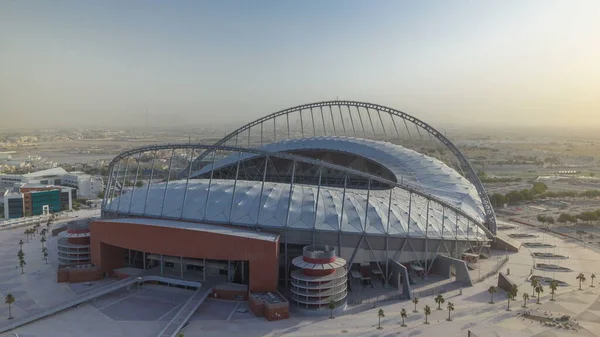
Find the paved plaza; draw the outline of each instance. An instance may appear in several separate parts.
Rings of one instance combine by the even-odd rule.
[[[509,262],[501,270],[506,273],[510,268],[510,278],[519,286],[519,294],[510,311],[506,311],[506,296],[501,290],[495,296],[495,304],[489,304],[490,296],[486,289],[497,283],[497,277],[491,277],[470,288],[462,288],[462,296],[457,292],[448,292],[445,299],[454,303],[453,322],[447,322],[447,310],[438,311],[432,296],[421,298],[417,306],[420,313],[412,313],[414,305],[408,301],[392,301],[347,308],[345,314],[334,319],[307,316],[293,310],[290,319],[274,322],[254,317],[249,311],[243,312],[249,306],[244,302],[231,302],[208,298],[192,317],[184,331],[185,336],[336,336],[466,336],[468,329],[480,336],[542,336],[546,337],[575,336],[600,336],[600,287],[590,288],[590,276],[593,271],[600,275],[600,252],[577,241],[549,234],[527,226],[519,226],[514,229],[501,231],[500,235],[515,233],[536,233],[537,238],[519,240],[553,244],[555,248],[523,248],[517,253],[504,253],[510,256]],[[16,329],[20,337],[63,336],[156,336],[193,292],[189,290],[165,286],[145,285],[140,288],[123,289],[80,306]],[[95,282],[90,286],[82,284],[56,284],[56,238],[49,237],[47,244],[50,254],[50,263],[45,264],[40,253],[41,246],[38,235],[23,246],[27,263],[24,275],[17,267],[18,240],[24,239],[23,229],[0,231],[0,292],[3,296],[10,292],[17,298],[13,308],[13,316],[29,315],[44,308],[84,294],[96,285],[110,281]],[[528,302],[528,309],[523,309],[522,293],[532,291],[528,278],[533,270],[535,275],[555,278],[570,284],[557,290],[556,301],[550,301],[550,291],[546,287],[537,306],[533,297]],[[573,270],[568,272],[547,272],[533,269],[534,260],[530,254],[535,251],[566,255],[570,259],[554,262]],[[577,331],[548,327],[519,315],[525,310],[546,317],[572,316],[578,326]],[[502,252],[497,252],[483,268],[482,272],[491,269],[502,256]],[[384,309],[386,317],[382,319],[383,330],[376,329],[377,319],[376,311],[380,308]],[[426,304],[433,308],[428,325],[424,324],[423,308]],[[400,327],[401,318],[399,314],[402,307],[408,311],[407,327]],[[0,308],[0,324],[7,322],[7,307],[3,304]],[[582,271],[587,278],[580,292],[576,277]],[[477,277],[478,270],[471,271],[472,277]]]

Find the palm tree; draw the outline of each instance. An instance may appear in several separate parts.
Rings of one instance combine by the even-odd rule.
[[[425,324],[429,324],[428,319],[428,315],[432,314],[431,313],[431,309],[427,304],[424,309],[425,317]]]
[[[527,301],[528,301],[530,297],[528,293],[524,292],[522,297],[523,297],[524,302],[523,307],[523,308],[527,308]]]
[[[507,309],[505,310],[510,311],[510,301],[513,300],[514,300],[514,298],[511,292],[507,292],[506,294],[507,302]]]
[[[451,311],[455,310],[454,309],[454,304],[452,302],[448,302],[447,306],[448,310],[448,317],[447,321],[452,321],[451,316]]]
[[[22,249],[22,247],[24,243],[22,239],[19,241],[20,249],[21,251]]]
[[[331,319],[335,318],[333,316],[333,311],[335,308],[335,302],[332,300],[331,300],[328,305],[328,307],[330,310],[330,319]]]
[[[45,246],[42,250],[43,255],[45,262],[46,265],[48,262],[48,258],[47,260],[48,254],[47,249]]]
[[[579,279],[579,290],[582,290],[582,282],[585,282],[586,279],[583,273],[580,273],[576,278],[578,281]]]
[[[24,233],[26,236],[26,242],[28,242],[29,238],[30,231],[28,230],[30,229],[26,229],[24,232]]]
[[[497,292],[497,288],[494,286],[490,286],[488,290],[488,291],[491,295],[491,299],[489,303],[492,304],[494,304],[493,298],[495,293]]]
[[[592,273],[591,276],[591,287],[595,287],[594,284],[594,280],[596,277],[594,273]]]
[[[515,300],[518,293],[518,289],[516,285],[513,285],[510,290],[511,291],[508,291],[506,295],[507,299],[507,311],[510,311],[510,302],[511,300]]]
[[[556,291],[558,286],[558,282],[554,279],[550,282],[549,287],[551,290],[551,301],[554,301],[554,297],[555,291]]]
[[[22,250],[19,250],[18,255],[19,265],[21,268],[21,274],[25,273],[24,272],[24,265],[26,265],[24,258],[25,255]]]
[[[42,235],[41,239],[40,240],[42,247],[43,249],[44,247],[44,245],[46,241],[46,239],[45,235]]]
[[[533,279],[531,280],[532,292],[532,296],[535,296],[535,289],[539,284],[539,283],[538,279]]]
[[[445,300],[441,294],[437,296],[434,300],[438,305],[438,306],[437,310],[441,310],[441,303],[442,305],[445,301]]]
[[[381,318],[384,317],[385,317],[384,310],[380,308],[377,313],[378,319],[378,329],[382,329],[381,324]]]
[[[405,327],[406,327],[405,320],[407,316],[407,311],[403,308],[400,313],[402,320],[402,325],[400,326]]]
[[[15,299],[13,295],[9,293],[10,294],[7,294],[5,298],[5,302],[8,306],[9,310],[9,315],[8,319],[13,319],[11,310],[11,306],[15,301]]]
[[[535,289],[535,290],[537,294],[537,304],[540,304],[540,293],[543,293],[543,287],[540,283]]]
[[[418,313],[417,306],[417,305],[419,301],[419,300],[416,296],[412,301],[412,302],[414,305],[414,311],[412,312],[417,313]]]

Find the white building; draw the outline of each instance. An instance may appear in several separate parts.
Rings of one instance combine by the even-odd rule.
[[[89,175],[82,172],[75,172],[69,173],[61,167],[49,169],[21,175],[17,174],[0,174],[0,189],[7,189],[24,184],[31,184],[50,185],[71,187],[77,189],[77,196],[84,198],[96,198],[103,189],[103,178]]]
[[[77,193],[79,197],[88,198],[96,198],[103,189],[103,180],[101,177],[88,175],[82,172],[72,172],[62,176],[60,185],[72,187],[77,188]]]
[[[18,174],[0,174],[0,188],[7,189],[12,187],[23,182],[23,176]]]

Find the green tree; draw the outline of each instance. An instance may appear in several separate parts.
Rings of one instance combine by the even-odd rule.
[[[141,181],[137,181],[135,184],[135,187],[143,187],[144,185],[145,184]]]
[[[400,313],[402,320],[402,325],[400,326],[405,327],[406,327],[405,320],[407,317],[407,312],[403,307]]]
[[[586,279],[583,273],[579,273],[579,274],[576,278],[579,282],[579,290],[582,290],[582,282],[585,282]]]
[[[544,289],[543,291],[543,286],[540,284],[539,283],[537,287],[536,285],[535,291],[537,294],[537,304],[540,304],[540,293],[543,293]]]
[[[415,298],[413,298],[412,302],[414,305],[414,311],[412,312],[417,313],[418,313],[417,307],[417,303],[418,305],[419,300],[416,296]]]
[[[531,279],[532,292],[532,296],[535,296],[535,289],[539,284],[539,280],[537,279]]]
[[[43,257],[45,261],[45,264],[49,263],[48,262],[48,258],[47,260],[48,255],[47,248],[45,247],[42,248]]]
[[[20,249],[21,251],[22,249],[22,247],[24,243],[22,239],[19,241]]]
[[[5,304],[9,305],[8,306],[9,311],[9,315],[8,319],[13,319],[11,309],[12,304],[16,301],[15,300],[14,296],[10,293],[5,296]]]
[[[451,311],[455,310],[454,309],[454,304],[452,302],[448,302],[447,306],[448,310],[448,317],[447,321],[452,321],[451,316]]]
[[[543,223],[541,224],[545,224],[546,220],[547,221],[545,216],[543,215],[538,215],[537,217],[537,221]]]
[[[378,319],[378,329],[382,329],[381,324],[381,318],[385,317],[384,310],[380,308],[377,313]]]
[[[335,308],[335,304],[334,300],[332,300],[328,303],[328,307],[330,310],[330,317],[331,319],[334,318],[333,315],[333,311]]]
[[[496,207],[502,207],[503,205],[507,203],[506,197],[503,195],[499,193],[496,193],[490,196],[490,202]]]
[[[436,310],[441,310],[441,303],[442,305],[445,301],[445,300],[441,294],[437,296],[436,297],[434,300],[438,305],[438,309]]]
[[[554,279],[550,282],[549,287],[551,291],[551,301],[554,301],[554,297],[555,291],[556,291],[558,287],[558,282]]]
[[[594,280],[596,277],[596,276],[593,272],[591,275],[591,287],[595,287],[594,284]]]
[[[511,300],[515,300],[518,293],[518,289],[516,285],[513,285],[506,295],[507,299],[507,311],[510,311],[510,302]]]
[[[29,242],[29,238],[30,230],[28,229],[27,228],[24,232],[24,233],[26,236],[26,240],[27,244]]]
[[[526,292],[524,292],[522,297],[523,297],[524,302],[523,307],[523,308],[527,308],[527,301],[528,301],[530,297],[528,293]]]
[[[531,190],[533,194],[538,195],[543,193],[546,192],[548,188],[546,184],[539,182],[534,182]]]
[[[19,250],[18,255],[19,266],[21,267],[21,274],[25,273],[24,272],[24,267],[26,264],[24,258],[25,255],[22,250]]]
[[[488,290],[489,294],[490,292],[491,297],[490,304],[494,304],[493,298],[495,293],[497,293],[497,288],[494,286],[490,286]]]
[[[431,309],[427,304],[424,309],[425,317],[425,324],[429,324],[428,319],[428,317],[431,313]]]
[[[40,240],[42,249],[45,247],[45,242],[47,241],[45,235],[42,235]]]

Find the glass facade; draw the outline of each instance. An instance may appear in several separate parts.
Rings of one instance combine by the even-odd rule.
[[[48,204],[49,209],[52,213],[61,211],[61,199],[60,190],[51,190],[47,191],[40,191],[31,193],[31,205],[32,215],[39,215],[43,214],[43,206]]]
[[[8,199],[8,218],[20,218],[24,216],[23,205],[23,199],[21,198],[10,198],[12,199]]]

